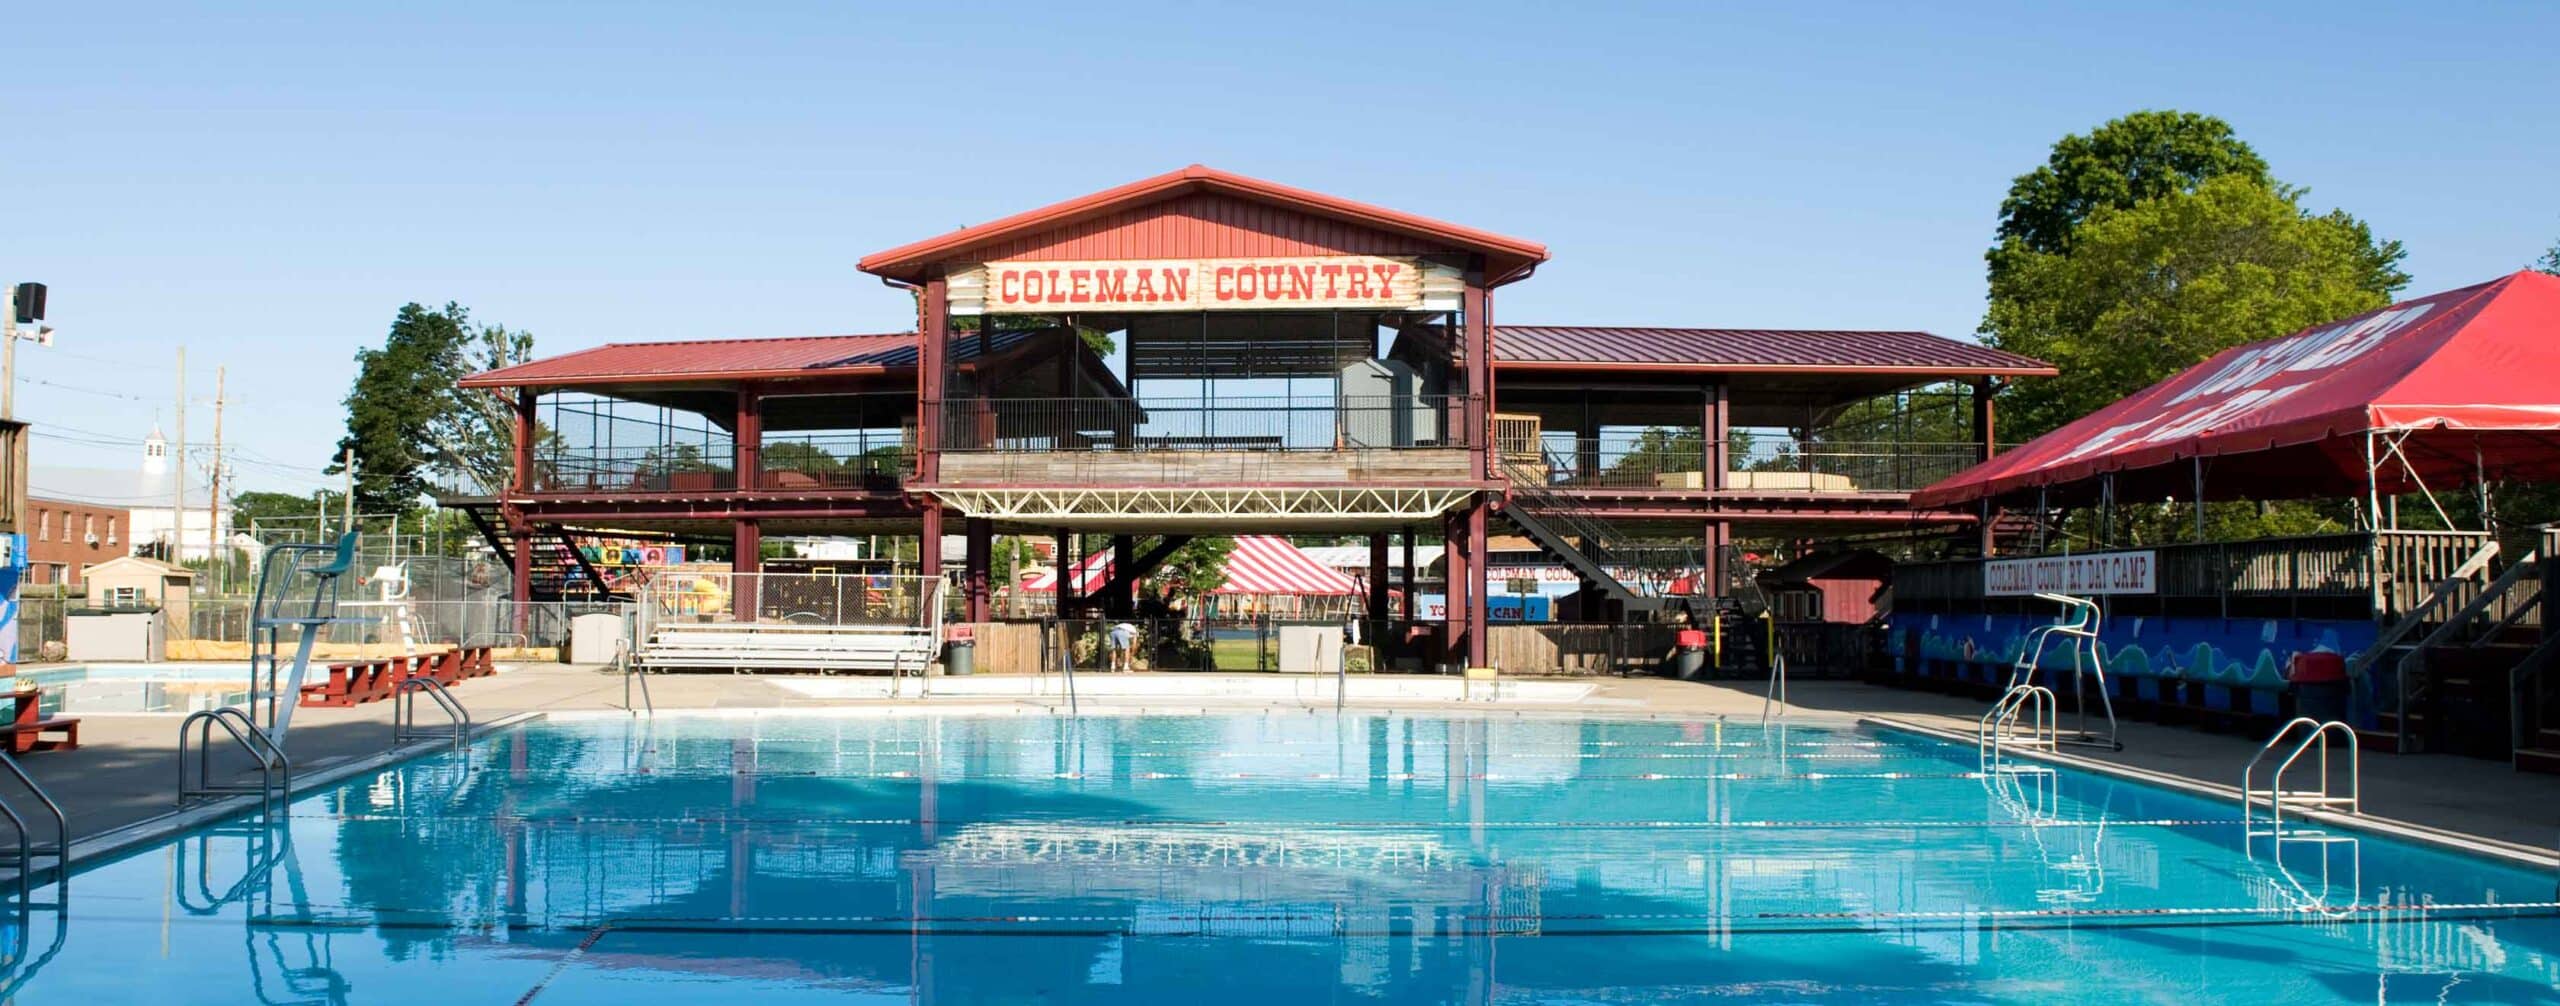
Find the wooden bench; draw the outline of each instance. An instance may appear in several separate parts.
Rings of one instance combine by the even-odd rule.
[[[13,754],[23,754],[38,750],[73,749],[78,748],[78,717],[61,716],[43,717],[40,711],[40,693],[31,689],[13,693],[14,707],[8,726],[10,733],[9,751]],[[59,739],[45,739],[44,734],[61,733]]]

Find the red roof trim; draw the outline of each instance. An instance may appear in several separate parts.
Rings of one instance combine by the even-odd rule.
[[[1397,232],[1452,242],[1457,248],[1540,263],[1550,256],[1541,244],[1193,164],[1185,168],[871,254],[858,262],[860,270],[896,279],[919,280],[921,267],[956,257],[970,248],[1017,235],[1051,229],[1122,208],[1149,203],[1192,191],[1221,192]]]

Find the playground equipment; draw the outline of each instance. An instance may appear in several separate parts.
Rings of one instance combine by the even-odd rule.
[[[2023,686],[2038,686],[2039,671],[2044,670],[2043,657],[2048,644],[2057,638],[2065,640],[2071,657],[2071,681],[2078,726],[2073,732],[2058,735],[2057,743],[2123,750],[2105,676],[2103,653],[2098,641],[2103,615],[2095,600],[2041,591],[2033,596],[2063,606],[2053,623],[2030,629],[2015,663],[2004,697]],[[2086,681],[2094,676],[2107,728],[2103,737],[2090,729]]]
[[[339,615],[339,587],[352,568],[359,535],[352,531],[342,535],[334,545],[284,544],[271,547],[263,558],[251,612],[251,656],[248,710],[272,749],[282,750],[316,645],[333,625],[372,623],[372,619]],[[288,663],[283,652],[283,639],[290,632],[298,637]]]

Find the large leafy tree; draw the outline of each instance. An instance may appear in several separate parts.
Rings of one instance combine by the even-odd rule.
[[[357,352],[358,373],[346,399],[348,429],[338,446],[341,457],[351,450],[358,467],[355,488],[357,507],[364,512],[409,512],[439,483],[487,495],[504,487],[509,472],[513,417],[507,404],[485,393],[458,389],[455,382],[472,373],[529,359],[533,337],[495,325],[474,325],[466,308],[450,302],[438,310],[410,302],[399,310],[382,345]],[[343,470],[335,458],[329,471]]]
[[[2342,213],[2312,214],[2300,207],[2301,192],[2236,175],[2210,179],[2188,192],[2095,211],[2075,228],[2067,252],[2016,251],[1995,272],[1983,331],[1993,345],[2056,363],[2061,376],[2020,384],[2003,412],[2010,429],[2027,436],[2040,434],[2178,372],[2225,348],[2265,339],[2385,305],[2408,278],[2395,267],[2402,254],[2396,242],[2376,243],[2366,225]]]
[[[2560,240],[2556,240],[2553,244],[2533,266],[2536,270],[2553,275],[2560,275]]]
[[[2168,110],[2144,110],[2113,120],[2084,135],[2068,135],[2054,145],[2046,164],[2016,179],[2001,206],[1996,245],[1988,257],[1995,280],[2017,254],[2063,254],[2072,248],[2077,227],[2101,209],[2123,209],[2143,202],[2191,192],[2212,178],[2234,176],[2272,186],[2267,163],[2219,117]]]

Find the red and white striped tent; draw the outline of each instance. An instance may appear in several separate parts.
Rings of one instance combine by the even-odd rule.
[[[1358,585],[1349,577],[1320,563],[1279,536],[1239,536],[1227,562],[1225,583],[1211,593],[1221,595],[1349,596],[1359,593]]]
[[[1351,578],[1321,564],[1279,536],[1239,536],[1227,561],[1225,583],[1212,594],[1242,596],[1354,596],[1360,589]],[[1085,593],[1109,579],[1110,552],[1099,551],[1086,557],[1070,574],[1071,589]],[[1037,573],[1022,582],[1022,589],[1031,592],[1055,592],[1058,577],[1054,569]]]

